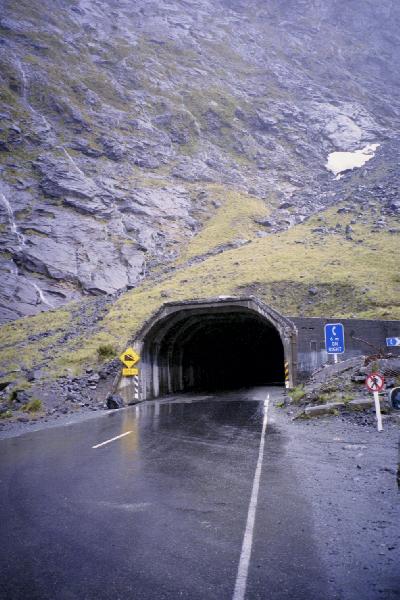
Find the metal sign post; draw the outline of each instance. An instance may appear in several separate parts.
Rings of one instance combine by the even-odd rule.
[[[326,324],[324,329],[325,333],[325,344],[326,350],[328,354],[333,354],[334,359],[334,363],[338,363],[338,354],[341,354],[345,352],[344,329],[343,324],[339,323],[334,323],[332,324]]]
[[[384,377],[379,373],[371,373],[366,379],[366,385],[369,391],[373,392],[377,422],[377,427],[378,431],[382,431],[383,429],[381,411],[380,409],[379,392],[383,390],[384,386]]]
[[[377,422],[377,427],[378,431],[382,431],[383,429],[381,412],[380,407],[379,394],[378,392],[374,392],[374,399],[375,407]]]

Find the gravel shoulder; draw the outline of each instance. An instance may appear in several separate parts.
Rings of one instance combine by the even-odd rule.
[[[328,416],[304,420],[292,420],[292,409],[278,408],[279,398],[272,403],[271,424],[285,434],[285,452],[280,464],[283,469],[286,462],[294,471],[294,477],[308,499],[314,523],[314,537],[329,577],[329,592],[326,596],[342,600],[377,599],[393,600],[399,598],[400,580],[398,561],[400,546],[400,502],[398,482],[399,457],[399,424],[392,415],[383,415],[384,432],[379,433],[376,429],[374,414],[354,414],[342,416]]]

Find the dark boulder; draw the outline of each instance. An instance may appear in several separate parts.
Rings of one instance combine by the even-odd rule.
[[[118,409],[124,407],[124,403],[123,399],[120,395],[116,394],[109,394],[106,400],[106,404],[108,409]]]

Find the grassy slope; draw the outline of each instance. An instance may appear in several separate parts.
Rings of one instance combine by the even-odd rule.
[[[256,198],[231,190],[219,185],[208,185],[208,190],[216,201],[221,205],[212,217],[208,220],[206,225],[197,235],[193,237],[189,246],[184,249],[179,260],[179,265],[190,259],[204,254],[214,249],[218,246],[239,240],[254,238],[256,231],[260,229],[255,220],[266,216],[268,210],[263,202]]]
[[[50,377],[64,371],[77,372],[85,365],[98,363],[97,350],[101,344],[112,343],[117,353],[121,351],[143,322],[165,301],[206,297],[229,294],[255,294],[287,315],[329,316],[400,319],[399,236],[383,232],[372,232],[378,206],[363,215],[364,223],[353,224],[352,240],[347,240],[342,232],[326,236],[312,230],[321,225],[321,216],[325,219],[324,226],[335,227],[339,221],[343,229],[356,214],[337,214],[337,207],[329,209],[300,225],[279,234],[257,237],[254,219],[266,214],[265,206],[261,201],[233,191],[213,188],[214,194],[224,202],[186,249],[174,272],[142,284],[136,289],[124,294],[112,304],[106,314],[93,328],[91,334],[74,335],[67,342],[61,339],[64,333],[78,330],[78,320],[90,319],[90,302],[84,303],[84,317],[75,304],[9,324],[0,328],[0,338],[3,349],[0,353],[0,370],[7,371],[19,365],[27,367],[44,364]],[[196,264],[186,265],[185,260],[204,254],[217,246],[239,238],[253,239],[250,244],[208,258]],[[400,219],[392,219],[392,228],[400,227]],[[318,289],[317,295],[311,296],[309,292],[310,286]],[[48,337],[27,339],[40,333],[47,333]]]

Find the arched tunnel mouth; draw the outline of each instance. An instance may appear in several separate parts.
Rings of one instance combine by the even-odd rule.
[[[274,323],[255,311],[238,306],[176,311],[157,322],[148,332],[143,341],[142,354],[147,376],[144,384],[148,387],[145,397],[157,397],[161,395],[180,392],[209,392],[238,389],[266,385],[283,385],[285,380],[284,365],[285,361],[284,348],[280,332]]]
[[[217,315],[204,317],[198,324],[189,340],[184,344],[182,356],[183,378],[183,390],[210,391],[226,390],[259,385],[276,384],[284,384],[284,361],[283,346],[278,332],[259,318],[243,314],[227,315],[223,317]]]

